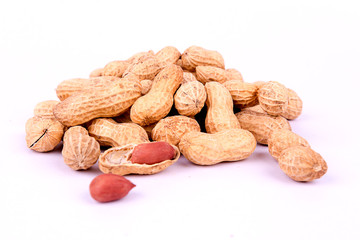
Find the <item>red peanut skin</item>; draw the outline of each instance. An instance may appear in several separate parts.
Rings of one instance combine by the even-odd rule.
[[[168,143],[166,142],[162,142],[158,141],[160,142],[143,143],[136,146],[133,151],[130,160],[131,162],[141,164],[150,164],[148,165],[159,163],[163,161],[168,160],[174,159],[176,153],[175,149]]]
[[[136,186],[131,182],[122,176],[109,173],[110,174],[102,174],[94,178],[90,184],[89,188],[92,198],[99,202],[108,202],[118,200],[126,196],[131,189]]]

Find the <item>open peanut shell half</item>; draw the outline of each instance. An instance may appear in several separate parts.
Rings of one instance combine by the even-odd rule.
[[[179,158],[181,154],[179,150],[175,145],[169,144],[175,151],[174,157],[171,159],[165,160],[158,163],[151,164],[141,163],[135,163],[131,161],[132,155],[134,149],[138,144],[126,144],[128,145],[117,147],[113,147],[107,150],[100,155],[99,162],[99,166],[100,170],[104,173],[111,173],[119,175],[138,174],[145,175],[154,174],[164,170],[165,169],[176,162]],[[151,143],[141,143],[144,144],[152,144]]]

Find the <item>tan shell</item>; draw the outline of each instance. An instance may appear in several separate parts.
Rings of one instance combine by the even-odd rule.
[[[131,64],[127,61],[117,60],[116,61],[112,61],[105,65],[105,66],[103,69],[102,75],[105,76],[115,76],[121,78],[124,73],[129,66]]]
[[[172,145],[172,146],[176,151],[176,155],[174,159],[170,160],[166,160],[162,162],[150,165],[146,164],[141,164],[133,163],[129,161],[131,154],[133,150],[137,144],[131,144],[119,147],[110,148],[100,155],[99,166],[100,170],[104,173],[111,173],[119,175],[138,174],[148,175],[149,174],[154,174],[164,170],[165,169],[176,162],[180,156],[180,151],[176,146]]]
[[[294,90],[288,88],[288,96],[289,96],[287,104],[285,104],[282,114],[282,116],[290,120],[291,120],[295,119],[301,115],[303,103],[301,99]]]
[[[317,179],[321,177],[326,173],[328,168],[327,164],[320,154],[316,152],[308,147],[300,146],[295,146],[286,149],[282,152],[278,160],[280,168],[291,178],[296,181],[311,181]]]
[[[210,66],[197,66],[196,69],[196,78],[201,82],[204,84],[211,81],[215,81],[221,83],[225,83],[228,79],[229,81],[227,72],[223,69],[221,68]]]
[[[100,155],[100,146],[98,142],[94,138],[89,136],[85,128],[78,126],[74,126],[76,127],[71,127],[65,132],[63,142],[63,146],[62,155],[66,164],[71,168],[75,170],[85,170],[89,168],[94,165],[97,161]]]
[[[250,156],[254,152],[256,145],[256,141],[253,135],[249,131],[241,129],[230,129],[213,134],[198,132],[191,132],[184,135],[181,139],[179,146],[181,153],[190,161],[196,164],[203,165],[212,165],[226,161],[235,161],[242,160]]]
[[[176,65],[177,65],[183,68],[183,66],[181,58],[177,60]]]
[[[258,97],[260,106],[268,113],[271,115],[278,116],[276,115],[281,115],[284,109],[284,107],[288,100],[288,93],[287,88],[283,85],[279,83],[274,81],[270,81],[263,85],[259,90]]]
[[[220,68],[225,69],[224,59],[223,58],[221,54],[216,51],[208,50],[201,47],[196,46],[192,46],[188,48],[187,48],[181,56],[182,64],[182,68],[190,71],[194,71],[197,66],[212,66]]]
[[[90,78],[103,76],[103,68],[97,68],[90,72],[89,77]]]
[[[102,88],[114,83],[120,80],[120,78],[111,76],[104,76],[100,77],[96,77],[88,79],[80,78],[76,78],[63,81],[57,86],[56,91],[57,97],[62,101],[74,94],[86,90],[97,88]]]
[[[208,82],[205,86],[207,97],[206,103],[208,109],[205,121],[205,125],[207,133],[214,133],[225,130],[230,129],[240,129],[241,127],[239,122],[233,111],[233,101],[231,96],[228,90],[221,84],[217,82]]]
[[[268,139],[272,131],[275,130],[284,128],[290,130],[292,129],[288,121],[284,118],[280,116],[275,117],[270,115],[263,111],[259,105],[258,106],[243,109],[241,112],[235,114],[239,121],[242,129],[246,129],[252,133],[256,139],[258,143],[263,144],[268,144]]]
[[[175,92],[181,83],[183,76],[183,72],[181,68],[176,65],[172,64],[167,66],[156,76],[154,80],[151,88],[149,92],[145,95],[141,97],[135,102],[131,108],[130,116],[132,121],[142,126],[149,125],[158,121],[166,116],[170,111],[173,104],[173,96]]]
[[[170,64],[176,64],[176,63],[179,59],[181,55],[181,54],[177,48],[170,46],[166,46],[168,47],[165,47],[155,54],[155,56],[160,62],[160,66],[163,67],[164,67]]]
[[[200,112],[204,105],[206,100],[206,93],[205,88],[203,84],[195,80],[196,81],[189,81],[184,84],[184,83],[180,86],[175,95],[174,98],[175,107],[179,113],[180,114],[186,116],[194,116]]]
[[[121,123],[129,123],[129,122],[131,123],[132,122],[130,118],[130,109],[128,109],[128,110],[121,114],[121,115],[114,117],[113,118],[116,122]]]
[[[94,89],[90,89],[71,96],[54,107],[54,115],[64,126],[73,126],[88,122],[93,119],[101,117],[114,117],[119,115],[129,109],[132,105],[141,95],[141,90],[140,83],[135,81],[122,79],[122,80],[106,87]]]
[[[275,159],[279,158],[283,150],[284,150],[290,147],[299,146],[310,147],[309,143],[303,138],[297,134],[287,129],[283,128],[284,129],[280,129],[272,131],[268,140],[268,149],[270,153]]]
[[[43,101],[37,104],[34,109],[34,114],[35,116],[39,116],[51,118],[54,118],[53,111],[55,105],[59,103],[59,101],[53,100],[46,100],[48,101]]]
[[[127,62],[129,62],[131,64],[137,62],[141,57],[146,56],[155,56],[155,53],[151,50],[150,50],[146,52],[139,52],[135,54],[128,59],[127,58]]]
[[[109,118],[99,118],[91,121],[91,123],[88,127],[89,134],[93,137],[103,146],[113,146],[111,147],[123,146],[132,143],[136,144],[138,143],[149,142],[148,136],[146,132],[143,128],[138,125],[134,123],[116,123],[113,119]]]
[[[232,68],[228,69],[226,69],[227,79],[230,80],[234,80],[243,81],[243,77],[241,73],[237,70]]]
[[[159,73],[162,68],[161,64],[160,66],[160,61],[155,57],[156,56],[151,54],[147,54],[142,56],[131,64],[129,66],[124,73],[123,76],[125,76],[130,73],[132,73],[136,75],[139,79],[139,80],[143,80],[147,79],[149,80],[153,80],[155,76]]]
[[[28,119],[25,125],[26,137],[26,141],[27,147],[35,151],[40,152],[46,152],[51,151],[61,142],[64,132],[64,126],[60,122],[53,118],[43,117],[39,116],[35,116],[29,119]]]
[[[252,83],[258,88],[258,90],[268,82],[262,81],[256,81]]]
[[[191,72],[188,72],[184,71],[183,74],[183,79],[182,84],[184,84],[188,82],[195,81],[199,81],[196,78],[195,74]]]
[[[234,105],[241,108],[245,106],[254,105],[258,104],[257,92],[258,88],[253,84],[252,83],[248,83],[237,80],[231,80],[224,83],[222,84],[224,85],[226,89],[228,89],[233,99],[234,103]]]
[[[185,116],[178,115],[176,116],[171,116],[160,120],[152,130],[152,139],[155,141],[164,141],[176,146],[179,144],[181,137],[185,134],[189,132],[194,131],[200,132],[200,127],[196,120]]]
[[[141,94],[143,95],[147,94],[150,90],[153,82],[152,80],[142,80],[141,82],[140,80],[141,88]]]

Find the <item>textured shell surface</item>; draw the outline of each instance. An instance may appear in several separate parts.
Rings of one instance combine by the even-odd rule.
[[[164,141],[176,146],[177,146],[180,141],[181,137],[185,134],[189,132],[194,131],[200,132],[200,127],[196,120],[185,116],[178,115],[176,116],[171,116],[160,120],[152,130],[152,139],[155,141]]]
[[[180,114],[186,116],[194,116],[200,112],[203,107],[204,107],[207,95],[206,94],[205,88],[203,84],[195,80],[196,81],[190,81],[182,84],[177,91],[174,97],[174,99],[175,107]]]
[[[55,106],[54,111],[54,115],[64,126],[73,126],[88,122],[93,119],[101,117],[114,117],[119,115],[129,109],[132,105],[141,95],[141,87],[139,81],[135,81],[122,79],[122,80],[103,88],[85,90],[69,97]]]
[[[155,54],[156,58],[160,61],[160,66],[163,67],[164,67],[170,64],[176,64],[176,63],[179,59],[181,55],[180,51],[176,48],[172,46],[166,46]]]
[[[121,78],[124,73],[129,66],[131,64],[127,61],[119,60],[115,60],[108,63],[107,63],[103,69],[102,75],[105,76],[115,76]]]
[[[287,148],[295,146],[299,146],[310,147],[309,143],[303,138],[297,134],[287,129],[283,128],[284,129],[280,129],[272,131],[268,140],[268,148],[269,152],[275,159],[279,158],[283,150],[287,149]]]
[[[215,81],[221,83],[223,83],[229,80],[228,77],[227,71],[221,68],[210,66],[197,66],[196,69],[196,78],[201,82],[204,84],[211,81]]]
[[[179,146],[181,153],[190,161],[196,164],[203,165],[212,165],[226,161],[235,161],[242,160],[250,156],[254,152],[256,145],[256,141],[253,135],[249,131],[242,129],[229,129],[214,134],[210,134],[201,132],[191,132],[184,135],[181,139]]]
[[[91,121],[91,123],[88,127],[89,134],[95,138],[102,146],[109,146],[113,147],[122,146],[133,143],[134,144],[146,142],[149,142],[148,135],[144,129],[140,126],[134,123],[118,123],[110,118],[99,118]]]
[[[136,101],[131,108],[130,116],[132,121],[142,126],[149,125],[158,121],[166,116],[170,111],[173,104],[173,97],[175,92],[181,83],[183,76],[183,72],[181,68],[176,65],[172,64],[167,66],[156,76],[154,80],[151,88],[149,92],[145,95],[136,100]]]
[[[243,107],[247,105],[253,104],[254,105],[258,103],[258,99],[257,92],[258,88],[253,84],[252,83],[248,83],[236,80],[229,80],[222,84],[224,85],[226,89],[228,89],[233,99],[235,107],[236,106]]]
[[[100,77],[94,77],[89,79],[81,78],[77,78],[65,80],[63,81],[57,86],[56,91],[57,97],[62,101],[74,94],[86,90],[98,88],[102,88],[114,83],[120,80],[120,78],[112,76],[102,76]]]
[[[104,173],[111,173],[119,175],[138,174],[144,175],[155,174],[164,170],[177,161],[181,155],[179,150],[176,146],[172,145],[176,152],[176,156],[172,159],[166,160],[159,163],[148,165],[150,164],[143,164],[133,163],[129,160],[131,156],[132,151],[138,144],[130,144],[120,147],[114,147],[107,150],[100,155],[99,162],[99,166],[100,170]]]
[[[64,126],[60,122],[53,118],[43,117],[39,116],[35,116],[29,119],[28,119],[25,125],[26,137],[25,136],[27,147],[35,151],[40,152],[46,152],[51,151],[61,142],[64,132]]]
[[[147,94],[150,90],[153,82],[152,80],[142,80],[141,82],[140,80],[141,88],[141,94],[143,95]]]
[[[291,120],[295,119],[301,115],[302,111],[303,103],[301,99],[298,95],[294,90],[288,88],[288,101],[285,105],[282,114],[282,116],[290,120]]]
[[[205,84],[205,89],[207,94],[207,98],[206,103],[208,109],[205,120],[205,125],[207,133],[214,133],[228,129],[240,129],[241,127],[239,122],[233,111],[233,101],[230,92],[221,84],[217,82],[209,82]]]
[[[182,68],[191,71],[195,71],[196,66],[211,66],[218,67],[224,69],[225,69],[224,59],[220,53],[216,51],[210,50],[197,46],[191,46],[185,50],[181,56],[182,64]]]
[[[90,78],[94,77],[98,77],[103,76],[103,69],[105,68],[98,68],[94,69],[94,70],[90,72],[89,77]]]
[[[252,107],[241,110],[241,112],[235,114],[239,121],[242,129],[246,129],[252,133],[256,139],[258,143],[263,144],[268,144],[268,140],[272,131],[279,129],[285,128],[286,129],[291,130],[291,127],[288,121],[284,118],[280,116],[275,117],[268,114],[265,111],[264,112],[258,104],[256,108]]]
[[[146,79],[153,80],[155,76],[159,73],[162,68],[162,67],[159,60],[152,54],[147,54],[142,56],[128,66],[123,75],[123,77],[130,73],[132,73],[136,75],[140,80],[144,80]]]
[[[59,101],[53,100],[48,100],[40,102],[35,106],[34,111],[34,115],[36,116],[40,116],[45,117],[54,118],[53,111],[54,107],[59,103]]]
[[[133,55],[129,58],[128,57],[127,62],[129,62],[131,64],[136,62],[141,58],[144,56],[155,56],[155,53],[151,50],[150,50],[146,52],[139,52]]]
[[[262,108],[271,115],[281,115],[284,109],[284,107],[288,100],[288,91],[286,87],[282,84],[279,83],[275,81],[269,81],[260,88],[258,94],[259,103]]]
[[[243,81],[243,77],[240,71],[237,70],[233,68],[229,68],[231,69],[226,69],[227,79],[230,80],[234,80]]]
[[[92,137],[88,135],[88,133],[86,129],[80,126],[75,126],[69,128],[64,135],[62,155],[63,155],[64,161],[69,167],[75,170],[85,170],[89,168],[94,165],[97,161],[100,155],[100,146],[98,142]]]
[[[195,74],[191,72],[184,71],[183,74],[183,79],[182,84],[184,84],[191,81],[199,81],[196,78]]]
[[[300,146],[295,146],[286,149],[282,152],[278,160],[280,168],[284,171],[284,173],[294,180],[297,181],[311,181],[317,179],[321,177],[326,173],[328,168],[327,164],[320,154],[308,147]]]

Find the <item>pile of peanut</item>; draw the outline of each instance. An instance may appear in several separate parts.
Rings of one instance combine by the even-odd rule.
[[[104,183],[116,178],[119,186],[124,182],[128,185],[114,197],[126,194],[134,185],[118,177],[129,174],[154,174],[164,170],[178,160],[181,154],[192,163],[200,165],[212,165],[225,161],[238,161],[249,157],[254,151],[257,144],[268,145],[269,152],[278,162],[285,174],[296,181],[311,181],[324,175],[327,170],[327,164],[319,154],[313,150],[305,139],[292,131],[289,121],[298,117],[302,111],[302,101],[296,92],[275,81],[250,83],[244,81],[241,73],[235,69],[225,69],[224,59],[220,53],[197,46],[191,46],[182,53],[174,47],[168,46],[155,53],[151,51],[138,53],[126,60],[113,61],[91,72],[89,78],[76,78],[63,81],[56,88],[57,100],[44,101],[36,105],[33,117],[26,122],[26,140],[28,148],[40,152],[52,151],[62,140],[63,144],[62,154],[65,163],[74,170],[85,170],[91,167],[97,162],[101,171],[112,176],[101,178]],[[94,198],[101,202],[104,194],[101,190]]]

